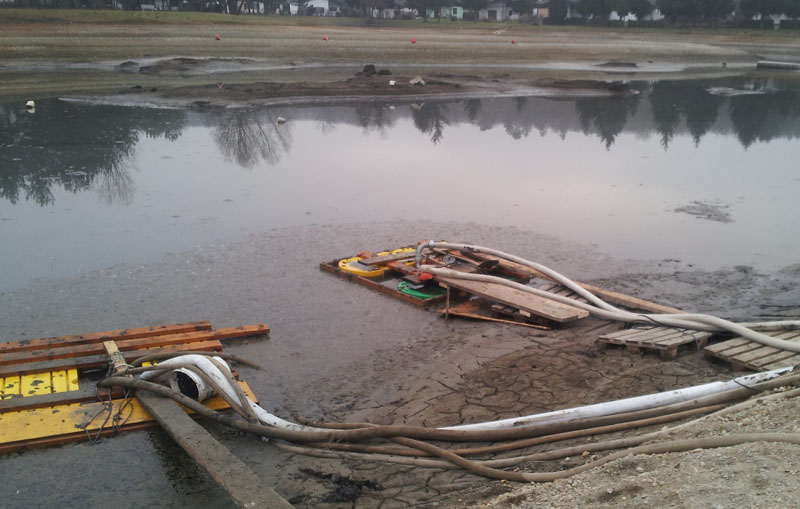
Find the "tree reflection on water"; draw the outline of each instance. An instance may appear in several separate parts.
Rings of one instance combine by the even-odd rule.
[[[438,144],[442,139],[444,132],[444,128],[450,124],[448,117],[448,106],[444,103],[424,103],[420,105],[411,105],[411,114],[415,127],[421,132],[430,136],[430,138],[434,145]]]
[[[54,204],[53,186],[58,186],[71,193],[94,190],[107,202],[128,203],[134,192],[132,156],[142,135],[153,138],[164,137],[171,140],[179,139],[187,115],[182,111],[118,107],[92,107],[59,102],[51,102],[31,114],[16,106],[0,105],[0,197],[17,204],[21,196],[42,206]]]
[[[237,110],[229,110],[220,117],[214,129],[214,138],[226,161],[234,161],[244,168],[252,168],[262,159],[271,165],[278,163],[282,154],[291,150],[292,138],[290,124],[277,124],[277,118],[268,110]]]
[[[575,99],[532,97],[483,99],[391,106],[380,103],[345,106],[294,107],[287,111],[293,122],[316,122],[318,136],[332,135],[340,124],[360,127],[364,136],[376,133],[387,139],[395,127],[411,124],[436,146],[442,142],[449,126],[474,125],[484,132],[500,125],[513,140],[525,140],[533,131],[557,133],[563,139],[576,131],[597,138],[610,151],[621,134],[632,133],[641,138],[656,137],[667,151],[677,136],[689,136],[698,146],[707,133],[734,134],[745,149],[758,142],[800,138],[800,89],[794,83],[763,79],[730,78],[725,80],[636,82],[630,85],[638,94],[608,97],[584,97]],[[69,192],[96,191],[106,203],[129,203],[134,196],[135,151],[142,136],[177,141],[189,123],[207,126],[223,158],[244,168],[276,164],[293,149],[292,123],[277,124],[279,108],[219,110],[195,112],[124,107],[81,105],[51,100],[32,115],[20,107],[0,104],[0,197],[15,205],[22,198],[44,206],[53,205],[56,185]],[[762,92],[754,95],[744,95],[740,92]]]

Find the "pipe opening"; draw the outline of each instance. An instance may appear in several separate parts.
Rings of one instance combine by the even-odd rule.
[[[178,390],[183,394],[197,401],[199,397],[199,390],[193,379],[187,374],[179,371],[175,373],[176,382],[178,386]]]

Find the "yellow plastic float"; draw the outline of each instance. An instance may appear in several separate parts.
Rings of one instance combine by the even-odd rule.
[[[364,258],[356,256],[351,258],[343,259],[338,262],[338,268],[343,271],[349,273],[363,277],[372,278],[382,277],[387,268],[380,266],[369,266],[359,263]],[[416,251],[412,246],[408,248],[402,248],[391,251],[386,251],[375,253],[374,257]],[[412,265],[416,262],[412,260],[404,263],[408,265]]]

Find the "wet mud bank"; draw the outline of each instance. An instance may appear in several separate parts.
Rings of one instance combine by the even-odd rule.
[[[394,74],[391,70],[368,64],[352,76],[342,80],[332,81],[310,81],[274,82],[256,81],[242,83],[221,81],[207,85],[152,87],[136,85],[109,94],[67,96],[67,100],[99,104],[146,105],[179,108],[195,108],[327,104],[357,104],[391,102],[415,102],[510,97],[523,95],[545,97],[571,98],[580,97],[624,97],[638,93],[626,82],[615,79],[558,79],[546,77],[526,79],[502,72],[486,76],[430,71],[415,75],[403,73]],[[156,61],[153,65],[137,67],[136,62],[126,62],[117,67],[139,69],[139,73],[156,76],[172,76],[179,69],[189,72],[201,65],[196,59],[182,58]]]
[[[427,237],[465,240],[492,246],[536,260],[580,280],[679,307],[740,319],[796,316],[800,293],[800,270],[790,266],[774,274],[763,274],[743,266],[704,273],[675,261],[616,260],[589,248],[525,230],[470,224],[396,221],[384,223],[308,226],[249,235],[171,255],[149,265],[120,265],[66,279],[45,279],[0,295],[1,337],[8,340],[208,318],[219,327],[264,321],[273,329],[268,339],[229,342],[225,350],[257,362],[264,370],[240,369],[264,406],[284,417],[300,416],[314,420],[443,425],[507,417],[680,387],[734,376],[726,367],[709,363],[693,352],[668,362],[615,349],[599,351],[593,342],[597,334],[614,326],[592,319],[579,326],[550,332],[492,323],[448,320],[318,271],[318,263],[363,248],[403,245]],[[6,456],[1,463],[4,481],[0,494],[38,506],[85,493],[96,502],[118,493],[156,507],[201,503],[224,506],[225,499],[160,432],[136,432],[93,445],[87,443]],[[424,469],[359,460],[321,459],[287,453],[253,437],[211,426],[213,433],[282,495],[300,507],[392,507],[458,505],[482,500],[510,490],[510,486],[454,470]],[[34,473],[41,467],[66,462],[82,465],[63,476],[44,479]],[[110,472],[120,473],[100,488],[93,480]],[[121,474],[130,471],[148,471],[146,478]],[[557,461],[543,467],[560,468]]]

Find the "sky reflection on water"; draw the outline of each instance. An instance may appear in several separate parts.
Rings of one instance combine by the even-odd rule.
[[[14,105],[0,105],[0,291],[16,288],[37,277],[70,275],[123,262],[144,263],[158,256],[250,232],[310,223],[323,224],[397,219],[472,222],[502,226],[511,225],[597,246],[597,250],[622,257],[676,259],[707,268],[743,264],[771,270],[795,263],[798,249],[795,197],[800,186],[797,162],[800,158],[800,89],[773,81],[718,80],[713,82],[635,83],[641,94],[620,98],[551,99],[532,97],[398,105],[325,106],[191,111],[81,105],[56,101],[40,104],[33,115]],[[708,93],[710,87],[761,91],[765,94],[727,97]],[[290,120],[278,125],[279,115]]]

